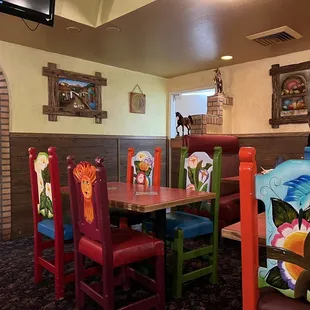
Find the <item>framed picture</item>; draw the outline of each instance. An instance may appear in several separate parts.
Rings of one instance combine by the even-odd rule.
[[[107,85],[107,80],[101,77],[101,73],[96,72],[94,76],[57,69],[57,65],[49,62],[48,67],[43,67],[43,75],[48,77],[48,86],[49,100],[48,105],[43,106],[43,114],[47,114],[50,121],[57,121],[57,115],[95,118],[96,123],[102,123],[102,119],[107,118],[107,112],[102,110],[101,87]]]
[[[309,95],[310,67],[310,62],[304,62],[304,63],[289,65],[281,67],[277,64],[271,66],[270,73],[272,77],[272,86],[273,90],[272,97],[272,118],[268,121],[273,128],[279,128],[280,124],[301,123],[308,123],[308,107],[310,107]]]
[[[131,93],[130,91],[130,113],[132,113],[145,114],[146,106],[146,96],[142,91],[139,85],[137,84],[132,91]],[[139,93],[135,92],[135,89],[138,88],[140,92]]]

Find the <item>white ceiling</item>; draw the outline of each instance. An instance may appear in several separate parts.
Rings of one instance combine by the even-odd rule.
[[[86,0],[57,0],[55,14],[64,18],[71,20],[90,26],[94,27],[98,27],[105,23],[115,19],[121,16],[131,12],[150,3],[156,0]]]

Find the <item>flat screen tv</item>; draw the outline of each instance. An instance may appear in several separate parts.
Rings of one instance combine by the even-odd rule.
[[[0,0],[0,12],[1,12],[16,16],[29,20],[50,26],[53,26],[54,20],[55,0]]]

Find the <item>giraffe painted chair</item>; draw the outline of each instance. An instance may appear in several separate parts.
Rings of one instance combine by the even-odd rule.
[[[289,160],[282,163],[269,173],[265,174],[257,174],[257,169],[255,157],[256,151],[251,147],[242,147],[239,152],[240,164],[239,174],[240,178],[241,220],[242,273],[242,294],[244,310],[296,310],[303,310],[310,309],[310,257],[310,160]],[[266,225],[267,267],[259,267],[258,251],[257,200],[261,200],[265,205]]]
[[[64,297],[64,288],[67,283],[74,281],[74,273],[65,275],[64,267],[65,263],[73,261],[73,252],[64,253],[64,242],[72,242],[73,238],[72,224],[63,224],[62,200],[61,202],[60,184],[58,164],[58,159],[56,153],[56,148],[52,147],[48,148],[48,154],[44,152],[37,153],[36,148],[32,147],[29,150],[29,161],[32,201],[32,205],[34,225],[34,270],[35,282],[38,283],[42,281],[43,267],[55,275],[55,291],[56,299],[60,299]],[[49,248],[55,248],[54,258],[54,263],[43,258],[43,251]],[[49,239],[46,241],[43,240],[43,236]]]

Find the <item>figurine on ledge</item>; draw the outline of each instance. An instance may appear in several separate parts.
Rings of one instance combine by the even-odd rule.
[[[193,124],[193,120],[190,114],[188,117],[183,117],[180,112],[176,112],[177,121],[177,125],[176,129],[177,133],[177,137],[180,136],[178,129],[180,125],[181,127],[182,125],[182,136],[184,136],[184,127],[186,127],[188,132],[188,135],[190,135],[191,125]]]
[[[214,70],[215,74],[214,80],[216,87],[216,94],[222,93],[223,94],[224,94],[223,87],[223,82],[220,70],[217,68]]]

